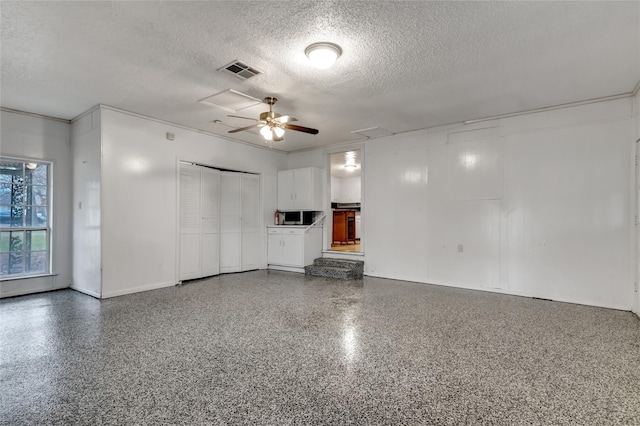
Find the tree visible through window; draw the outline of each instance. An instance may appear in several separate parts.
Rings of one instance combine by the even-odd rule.
[[[50,198],[49,175],[50,167],[48,163],[27,161],[0,157],[0,278],[29,275],[37,275],[49,272],[50,222],[49,216]]]

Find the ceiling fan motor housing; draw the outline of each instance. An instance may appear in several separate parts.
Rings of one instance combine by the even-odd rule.
[[[269,121],[279,118],[280,116],[281,118],[281,114],[273,112],[274,111],[267,111],[269,112],[264,112],[260,114],[260,121],[270,122]]]

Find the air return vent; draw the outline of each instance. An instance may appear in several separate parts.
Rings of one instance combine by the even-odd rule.
[[[199,100],[198,102],[234,113],[243,109],[251,107],[262,103],[261,100],[231,89],[228,89],[223,91]]]
[[[231,74],[240,79],[245,80],[261,73],[262,72],[238,60],[236,60],[218,69],[220,71]]]
[[[383,128],[377,127],[372,127],[368,128],[351,131],[352,134],[358,134],[364,136],[368,138],[374,138],[388,136],[393,135],[393,133]]]

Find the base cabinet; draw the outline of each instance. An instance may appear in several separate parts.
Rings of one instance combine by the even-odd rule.
[[[314,259],[321,256],[322,248],[322,227],[313,227],[306,231],[304,227],[274,226],[268,228],[268,263],[270,268],[275,269],[282,269],[303,272],[306,265],[312,264]]]

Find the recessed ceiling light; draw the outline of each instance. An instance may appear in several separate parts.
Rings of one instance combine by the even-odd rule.
[[[318,43],[314,43],[310,45],[305,49],[305,53],[315,67],[321,69],[326,69],[330,67],[335,63],[337,59],[342,53],[341,47],[336,44],[327,42],[320,42]]]

